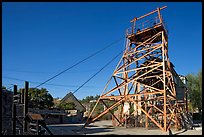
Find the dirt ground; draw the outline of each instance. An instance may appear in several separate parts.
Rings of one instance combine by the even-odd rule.
[[[93,123],[82,129],[82,127],[84,124],[85,123],[79,124],[64,124],[52,125],[48,125],[48,127],[52,132],[55,135],[202,135],[202,124],[201,127],[197,127],[192,130],[188,130],[186,131],[185,129],[178,131],[171,129],[171,132],[163,132],[159,129],[150,129],[140,128],[136,128],[114,127],[112,125],[111,120],[107,120],[103,121],[97,121]]]

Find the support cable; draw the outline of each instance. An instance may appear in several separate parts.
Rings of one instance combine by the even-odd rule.
[[[123,53],[123,50],[124,52],[126,48],[125,47],[122,51],[113,58],[107,63],[98,71],[86,81],[78,88],[72,93],[73,95],[75,93],[80,89],[87,83],[92,79],[98,74],[112,62],[122,53]],[[71,94],[68,94],[67,98],[68,98],[72,95]],[[81,130],[82,130],[82,129],[81,128]]]
[[[58,76],[64,73],[74,67],[85,61],[94,56],[106,49],[111,46],[115,44],[120,41],[120,40],[124,38],[123,36],[122,38],[121,38],[117,40],[105,47],[100,50],[99,50],[96,52],[81,60],[68,68],[59,73],[54,76],[43,82],[37,86],[34,88],[36,88],[44,84]]]
[[[93,78],[98,74],[106,67],[118,57],[125,49],[123,50],[113,58],[106,64],[98,71],[91,77],[86,81],[79,87],[73,92],[73,94],[79,90],[81,88]]]

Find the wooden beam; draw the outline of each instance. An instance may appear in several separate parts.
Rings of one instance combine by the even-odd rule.
[[[118,84],[116,79],[114,75],[113,78],[114,78],[117,88],[118,86]],[[120,89],[118,89],[118,90],[120,94],[121,95],[122,95]]]
[[[133,81],[139,79],[137,78],[141,77],[146,74],[161,66],[163,65],[159,65],[154,68],[150,70],[145,73],[144,73],[138,77],[133,79],[126,82],[125,81],[119,85],[119,86],[112,89],[106,93],[101,96],[103,97],[111,93],[119,88],[120,88],[128,84]]]
[[[152,122],[156,124],[161,130],[163,130],[162,126],[157,122],[144,110],[135,102],[136,101],[131,98],[129,98],[131,101],[132,99],[132,102],[145,114],[151,121],[152,119]]]
[[[156,46],[150,51],[146,53],[140,57],[136,59],[133,60],[135,61],[133,61],[127,65],[125,66],[126,65],[121,66],[118,70],[117,68],[117,71],[123,70],[121,69],[125,69],[123,68],[131,65],[131,64],[136,62],[136,61],[140,60],[148,55],[152,52],[160,48],[161,48],[161,44],[159,44]]]
[[[139,17],[140,18],[135,18],[129,22],[135,22],[135,21],[143,18],[154,13],[158,11],[159,10],[155,10],[149,13]],[[166,6],[164,6],[158,9],[162,10],[166,8],[168,7]]]
[[[120,74],[124,72],[128,72],[140,70],[147,68],[149,68],[160,65],[162,63],[158,63],[156,64],[150,65],[143,67],[136,68],[134,69],[128,70],[121,72],[117,72],[117,74]]]
[[[112,105],[101,113],[90,121],[93,122],[97,119],[104,115],[110,110],[114,108],[118,105],[124,100],[126,99],[124,98],[122,98],[122,99]]]
[[[120,122],[120,126],[122,124],[118,119],[112,112],[112,111],[109,110],[109,111],[112,115],[118,122],[119,124]],[[102,99],[101,101],[106,107],[107,109],[108,107]]]
[[[163,88],[164,92],[164,129],[162,130],[166,131],[167,129],[166,113],[166,82],[165,78],[166,80],[165,73],[165,57],[164,53],[165,51],[163,41],[161,45],[162,45],[162,59],[163,63],[162,61],[163,65],[163,86],[164,90]],[[162,37],[164,35],[163,31],[162,33]]]
[[[148,116],[146,114],[145,123],[146,129],[148,129]],[[147,102],[145,102],[145,110],[147,113]]]

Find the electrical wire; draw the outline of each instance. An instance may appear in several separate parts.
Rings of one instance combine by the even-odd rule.
[[[64,87],[80,87],[77,85],[64,85],[56,84],[46,83],[45,85],[57,86]],[[22,79],[15,78],[11,77],[3,76],[3,78],[14,80],[21,81],[28,81]],[[42,82],[30,81],[29,81],[27,82],[32,83],[38,84]],[[85,86],[88,88],[99,88],[101,87],[89,86]]]
[[[12,88],[14,84],[10,84],[13,85],[5,89],[8,90]]]
[[[113,42],[107,46],[96,52],[81,60],[68,68],[64,70],[56,75],[41,83],[37,86],[34,88],[36,88],[44,84],[58,76],[64,73],[74,67],[85,61],[101,52],[111,46],[115,44],[120,41],[120,40],[124,38],[125,37],[122,37],[116,41]],[[112,59],[104,66],[91,77],[80,86],[73,92],[73,94],[77,92],[80,89],[93,78],[98,74],[105,68],[120,55],[125,49],[124,49]],[[12,79],[20,81],[24,81],[26,80],[18,79],[19,78],[4,77],[5,78]],[[32,83],[36,83],[38,82],[33,82],[29,81]],[[50,83],[49,85],[51,85]],[[52,85],[54,85],[53,83]]]
[[[113,58],[107,63],[98,71],[86,81],[78,88],[72,93],[73,95],[75,93],[80,89],[92,79],[98,74],[112,62],[122,53],[124,53],[122,52],[126,49],[123,49],[122,51]],[[72,95],[71,94],[68,94],[67,98],[68,98]]]
[[[10,79],[20,81],[27,81],[25,80],[24,80],[16,78],[4,76],[2,78]]]
[[[83,87],[84,87],[85,83],[86,84],[98,74],[104,69],[112,62],[126,49],[123,49],[122,51],[113,58],[107,63],[98,71],[86,81],[75,90],[72,94],[76,93],[77,91]],[[26,81],[21,79],[15,78],[4,76],[4,78],[16,80],[21,81]],[[29,81],[31,83],[38,83],[40,82],[35,82],[31,81],[33,82]],[[57,85],[55,84],[45,84],[48,85]],[[12,86],[8,88],[14,87]],[[69,94],[68,99],[70,96]]]
[[[28,71],[22,70],[8,69],[3,69],[3,71],[7,71],[14,72],[23,73],[34,74],[32,73],[36,74],[40,73],[38,74],[50,74],[53,73],[51,74],[56,73],[58,72],[51,72],[45,71],[47,72],[39,71]],[[96,70],[99,70],[97,69],[88,69],[90,70],[85,70],[79,71],[75,72],[77,71],[72,72],[74,71],[70,72],[65,72],[68,73],[81,73],[88,72],[92,72]],[[116,67],[114,66],[113,66],[111,67]]]
[[[124,36],[119,39],[113,42],[107,46],[101,49],[94,53],[83,59],[73,65],[62,71],[54,76],[43,82],[37,86],[34,88],[36,88],[44,84],[58,76],[64,73],[74,67],[85,61],[94,56],[106,49],[111,46],[115,44],[120,41],[120,40],[124,38]]]
[[[98,74],[105,68],[113,61],[125,50],[123,50],[113,58],[106,64],[98,71],[91,77],[86,81],[78,88],[73,92],[73,94],[79,90],[81,88],[93,78]]]

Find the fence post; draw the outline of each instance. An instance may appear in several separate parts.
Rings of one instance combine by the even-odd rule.
[[[13,106],[12,111],[12,115],[13,119],[12,123],[13,121],[12,125],[13,135],[16,135],[16,104],[14,102],[14,96],[17,95],[17,85],[14,85],[14,89],[13,98],[13,103],[12,108]]]
[[[25,118],[28,112],[28,88],[29,84],[28,81],[25,81],[25,85],[24,96],[24,112],[23,110],[24,114],[24,117]],[[26,132],[27,130],[27,121],[24,119],[23,126],[23,132]]]
[[[21,96],[21,102],[23,105],[24,101],[24,89],[22,89]]]

